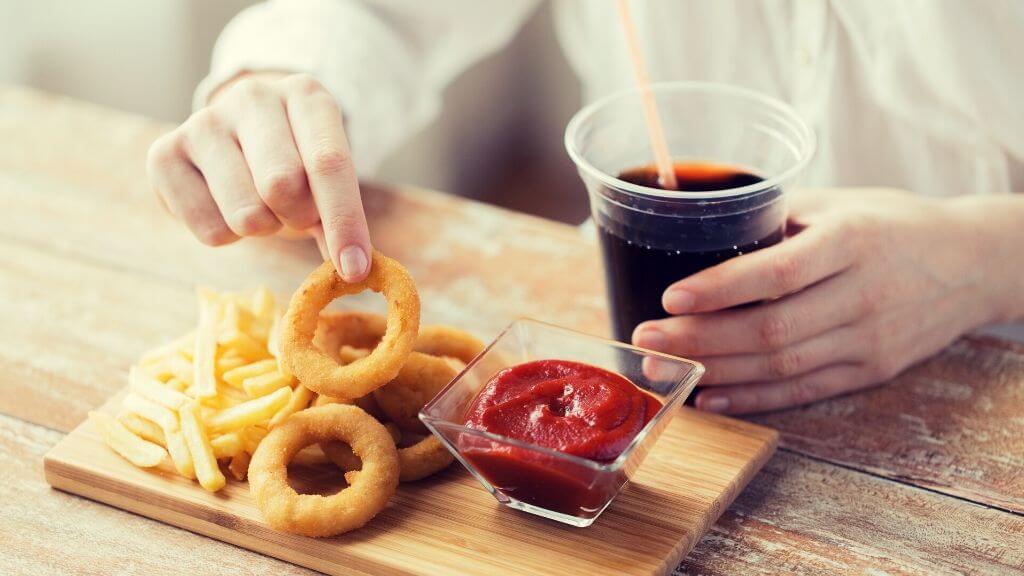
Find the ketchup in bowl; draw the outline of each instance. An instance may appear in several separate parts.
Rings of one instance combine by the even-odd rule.
[[[662,407],[662,403],[619,374],[587,364],[564,360],[537,360],[499,370],[483,387],[469,405],[464,426],[601,463],[613,461],[619,456]],[[625,477],[594,474],[547,456],[542,452],[464,434],[459,442],[460,453],[500,492],[527,504],[575,516],[591,516],[603,509],[625,481]]]

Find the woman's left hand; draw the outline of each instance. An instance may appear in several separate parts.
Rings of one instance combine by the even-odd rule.
[[[727,413],[751,413],[794,406],[868,387],[888,380],[912,364],[934,354],[969,329],[1013,315],[1004,308],[1020,270],[996,270],[1011,263],[997,253],[1005,244],[994,243],[984,217],[955,201],[921,198],[901,191],[882,189],[846,189],[791,194],[789,237],[777,245],[735,258],[677,282],[664,291],[663,306],[673,317],[642,323],[632,335],[635,345],[698,360],[708,368],[695,402],[699,409]]]

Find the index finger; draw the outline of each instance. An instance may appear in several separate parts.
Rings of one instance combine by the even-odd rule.
[[[724,309],[744,304],[777,298],[807,287],[848,268],[852,261],[852,254],[847,241],[836,227],[828,223],[818,222],[775,245],[731,259],[672,284],[663,294],[663,306],[669,314],[697,313]]]
[[[297,147],[305,169],[324,232],[324,239],[332,261],[341,277],[349,283],[364,279],[369,270],[372,250],[358,183],[343,125],[342,115],[333,97],[311,79],[296,80],[285,103]]]

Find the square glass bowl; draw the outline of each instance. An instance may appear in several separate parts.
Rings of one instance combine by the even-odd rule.
[[[529,319],[521,319],[513,322],[445,388],[420,411],[419,418],[498,501],[510,507],[579,527],[590,526],[608,506],[635,472],[682,403],[691,392],[705,370],[699,363],[646,350]],[[664,405],[615,460],[602,462],[580,457],[464,426],[468,405],[498,370],[527,362],[544,359],[568,360],[587,364],[620,374],[660,400]]]

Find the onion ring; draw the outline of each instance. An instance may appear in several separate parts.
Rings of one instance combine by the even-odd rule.
[[[380,314],[352,310],[330,311],[325,310],[319,314],[317,326],[313,340],[317,347],[340,363],[350,363],[356,359],[354,354],[339,354],[339,350],[345,346],[370,351],[379,343],[386,331],[386,318]]]
[[[375,418],[382,421],[385,416],[371,393],[353,400],[335,398],[330,396],[320,395],[313,401],[312,406],[318,406],[335,403],[352,404],[362,409]],[[358,359],[369,355],[370,350],[363,348],[355,348],[343,344],[340,349],[335,349],[332,354],[328,348],[324,350],[341,364],[346,365]],[[381,322],[383,326],[383,317],[379,317]],[[375,343],[368,344],[372,347]]]
[[[464,330],[444,325],[427,325],[420,328],[413,350],[435,356],[442,356],[455,358],[468,365],[473,360],[483,351],[486,345],[478,339]]]
[[[312,406],[321,406],[331,404],[349,404],[357,406],[381,422],[385,417],[372,393],[354,400],[342,399],[320,395],[313,401]]]
[[[419,352],[413,352],[396,377],[386,385],[373,392],[373,397],[382,412],[403,431],[427,434],[427,429],[418,418],[419,410],[458,374],[455,368],[444,358],[433,356]]]
[[[399,460],[392,437],[383,425],[358,408],[339,403],[305,410],[292,415],[265,437],[254,453],[249,468],[250,490],[267,523],[274,529],[313,537],[331,536],[361,527],[382,510],[396,490],[399,479]],[[303,448],[314,443],[327,443],[333,441],[345,442],[361,460],[360,473],[352,476],[350,485],[334,495],[298,494],[287,482],[287,463]]]
[[[345,346],[370,349],[377,345],[385,333],[386,319],[378,314],[367,312],[345,310],[343,311],[324,311],[320,315],[314,340],[321,349],[338,361],[342,361],[342,355],[339,351]],[[473,335],[463,330],[445,325],[425,325],[420,327],[413,347],[414,351],[437,356],[444,356],[456,358],[467,364],[485,349],[485,344]],[[350,351],[349,358],[356,352]]]
[[[410,482],[420,480],[446,468],[454,461],[454,457],[437,437],[430,435],[424,437],[411,446],[397,449],[400,472],[399,478],[401,482]],[[325,442],[320,445],[325,455],[337,465],[341,470],[345,471],[348,479],[348,473],[361,469],[362,461],[349,446],[342,442]]]
[[[366,279],[358,283],[347,283],[341,280],[331,262],[326,262],[311,273],[292,297],[282,321],[280,337],[281,360],[288,372],[295,376],[308,388],[320,394],[340,398],[358,398],[385,384],[396,376],[407,360],[415,342],[419,327],[420,303],[413,280],[405,268],[396,261],[374,251],[371,269]],[[385,331],[380,341],[369,356],[343,366],[328,354],[319,349],[313,342],[321,311],[335,298],[361,292],[367,289],[382,293],[389,305]]]

